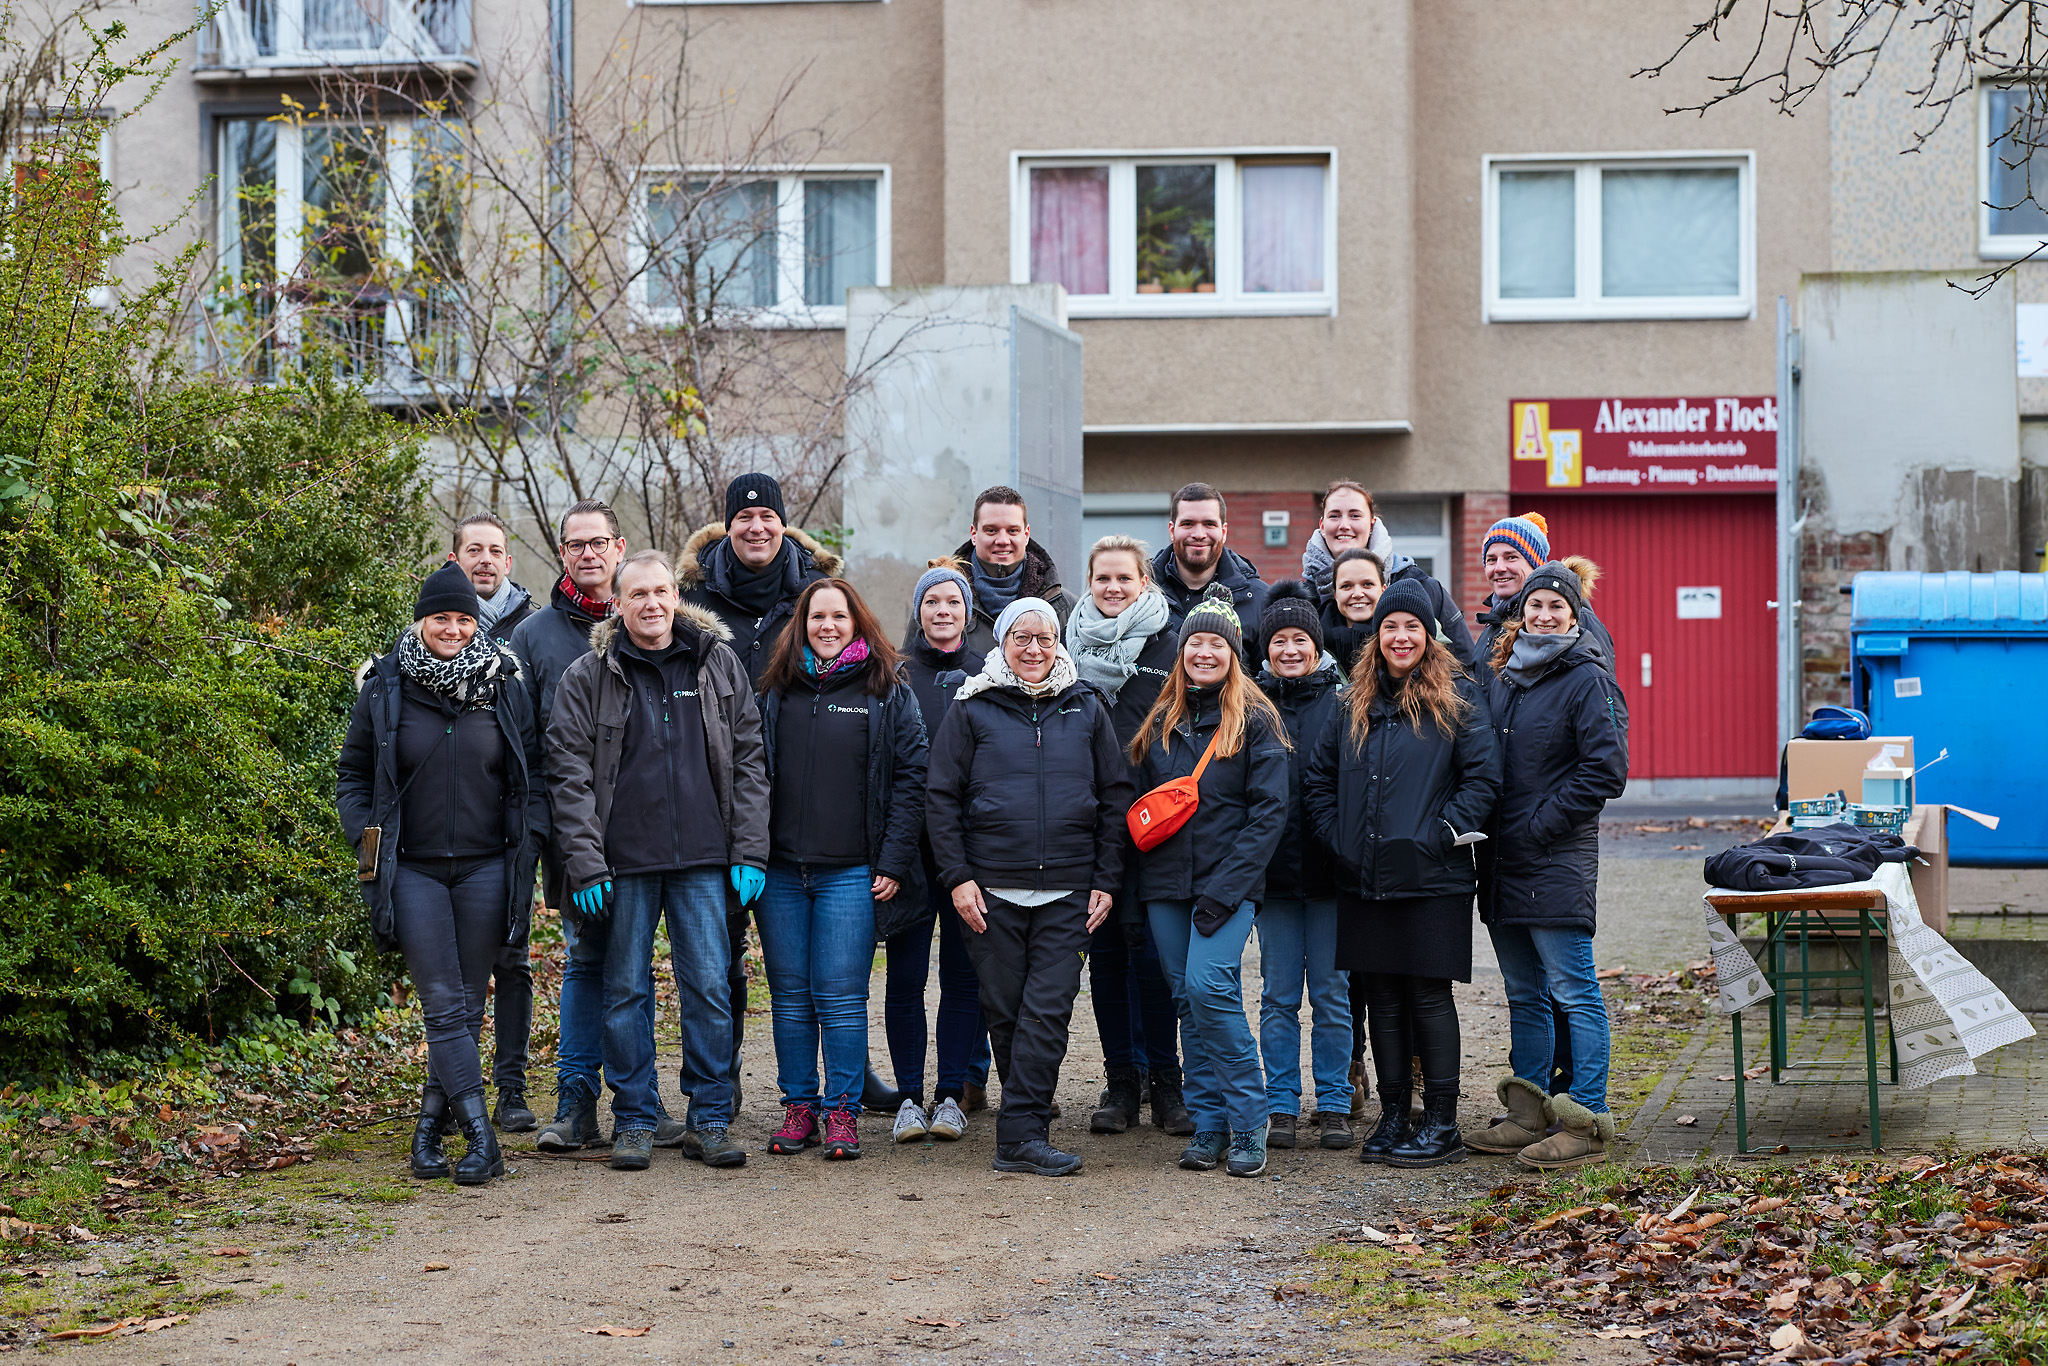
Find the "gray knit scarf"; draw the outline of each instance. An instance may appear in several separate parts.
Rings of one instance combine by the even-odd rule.
[[[1084,596],[1067,619],[1065,643],[1081,679],[1106,691],[1113,699],[1137,670],[1136,660],[1150,638],[1169,623],[1172,607],[1157,587],[1150,587],[1115,618],[1104,615],[1091,596]]]
[[[1334,554],[1329,549],[1318,528],[1311,536],[1302,554],[1302,575],[1314,588],[1321,600],[1328,601],[1334,592]],[[1374,518],[1364,547],[1385,561],[1394,551],[1392,539],[1379,519]]]
[[[517,678],[520,669],[516,654],[479,628],[468,644],[451,659],[436,658],[416,632],[409,630],[401,634],[397,647],[399,670],[403,676],[432,693],[458,703],[463,709],[494,709],[497,681]]]
[[[1568,632],[1553,634],[1535,634],[1525,630],[1517,636],[1508,661],[1503,671],[1510,681],[1521,688],[1530,688],[1550,671],[1560,658],[1579,642],[1582,631],[1576,626]]]

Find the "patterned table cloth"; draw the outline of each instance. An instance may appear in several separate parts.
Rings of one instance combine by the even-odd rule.
[[[1900,1056],[1900,1085],[1907,1090],[1923,1087],[1946,1077],[1975,1074],[1974,1058],[2035,1034],[2033,1026],[1982,973],[1921,920],[1906,864],[1884,864],[1870,881],[1769,893],[1745,893],[1711,887],[1706,894],[1798,898],[1812,891],[1881,891],[1888,902],[1886,942],[1890,985],[1889,1011]],[[1730,1014],[1767,1000],[1774,993],[1758,963],[1741,942],[1736,930],[1708,900],[1704,902],[1707,935],[1717,971],[1720,1012]]]

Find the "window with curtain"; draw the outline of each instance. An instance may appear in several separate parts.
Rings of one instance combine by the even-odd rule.
[[[645,268],[639,285],[641,305],[655,324],[681,322],[690,310],[739,311],[768,326],[841,326],[849,289],[888,283],[887,181],[883,174],[835,172],[828,174],[764,176],[727,182],[654,171],[643,176]]]
[[[1488,164],[1487,303],[1488,317],[1496,321],[1671,317],[1743,317],[1754,309],[1754,256],[1750,204],[1751,161],[1747,156],[1685,159],[1663,157],[1545,165],[1501,157]]]
[[[1319,314],[1334,308],[1330,154],[1298,152],[1239,157],[1227,154],[1020,159],[1013,223],[1013,280],[1063,285],[1075,316],[1145,316],[1176,313]]]
[[[1985,255],[2008,256],[2029,254],[2048,234],[2048,146],[2048,112],[2041,89],[2023,86],[2003,88],[1987,86],[1984,93],[1984,160],[1980,234]]]

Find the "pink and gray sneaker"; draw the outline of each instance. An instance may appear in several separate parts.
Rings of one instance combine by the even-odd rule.
[[[856,1112],[850,1108],[837,1108],[825,1113],[824,1156],[826,1160],[855,1160],[861,1156],[857,1127]]]
[[[771,1137],[768,1144],[769,1153],[779,1155],[792,1155],[820,1143],[817,1112],[810,1104],[792,1103],[787,1105],[784,1123]]]

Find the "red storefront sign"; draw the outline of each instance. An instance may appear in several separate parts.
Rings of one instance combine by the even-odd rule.
[[[1773,492],[1777,481],[1777,411],[1774,397],[1512,399],[1510,406],[1510,490],[1517,493],[1574,492],[1624,494]]]

